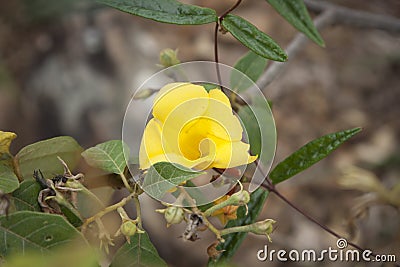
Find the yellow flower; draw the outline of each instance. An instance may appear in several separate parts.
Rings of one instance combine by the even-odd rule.
[[[258,157],[249,155],[249,144],[241,142],[243,129],[238,118],[233,114],[229,100],[221,90],[213,89],[208,92],[201,86],[188,83],[171,83],[162,88],[155,98],[153,108],[153,117],[146,126],[141,143],[139,155],[140,169],[146,169],[158,162],[166,161],[179,164],[186,167],[198,169],[223,168],[231,168],[253,162]]]
[[[215,216],[219,219],[222,224],[222,225],[226,225],[226,224],[229,220],[233,220],[237,219],[237,212],[238,206],[230,205],[222,208],[213,212],[211,216]],[[216,205],[227,200],[230,197],[226,195],[214,201],[214,205]]]

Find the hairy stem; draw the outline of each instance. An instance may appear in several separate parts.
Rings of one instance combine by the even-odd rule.
[[[82,226],[82,232],[85,232],[86,229],[89,224],[99,219],[108,213],[118,209],[118,208],[123,206],[130,200],[136,196],[136,193],[131,193],[131,194],[124,198],[120,201],[112,205],[105,208],[91,217],[90,217],[87,219],[85,221]]]

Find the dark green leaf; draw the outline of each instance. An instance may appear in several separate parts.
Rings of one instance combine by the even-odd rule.
[[[10,164],[5,160],[1,161],[0,162],[0,190],[4,193],[9,193],[13,191],[19,187],[19,181],[17,177],[14,172],[14,170],[11,164]]]
[[[263,72],[267,64],[267,59],[258,55],[251,51],[249,51],[235,63],[234,68],[246,75],[247,77],[240,75],[235,75],[235,71],[231,73],[230,81],[231,89],[236,92],[242,92],[252,86],[252,81],[255,83]]]
[[[286,1],[278,0],[267,0],[285,19],[297,29],[302,32],[308,37],[316,43],[321,46],[325,45],[323,40],[318,31],[315,27],[311,18],[310,17],[306,7],[303,0],[284,0]]]
[[[4,257],[4,256],[16,253],[23,254],[30,250],[37,250],[45,252],[58,247],[69,242],[79,242],[79,245],[86,245],[86,242],[79,232],[62,217],[58,215],[27,211],[19,211],[7,216],[0,216],[0,239],[2,242],[0,248],[0,255]]]
[[[21,183],[19,188],[12,193],[12,200],[17,211],[27,210],[30,211],[41,211],[38,201],[38,195],[41,189],[40,185],[34,180],[26,180]]]
[[[162,258],[160,258],[156,249],[153,245],[147,233],[141,234],[136,234],[131,238],[130,243],[125,243],[117,252],[114,257],[110,267],[134,267],[138,266],[147,267],[156,267],[167,266],[167,265]]]
[[[82,156],[83,156],[88,164],[94,167],[113,173],[119,174],[123,173],[126,166],[126,160],[129,155],[129,149],[125,143],[123,148],[123,142],[120,140],[112,140],[97,145],[82,152]]]
[[[202,83],[201,86],[203,86],[208,93],[210,90],[216,89],[220,89],[220,87],[214,84],[208,83]]]
[[[97,1],[100,2],[127,13],[165,23],[185,25],[194,25],[212,23],[218,20],[215,10],[207,8],[204,8],[192,5],[183,4],[174,0],[99,0]]]
[[[266,101],[254,101],[252,105],[243,106],[239,109],[238,114],[245,129],[248,136],[250,146],[250,150],[252,155],[259,155],[259,159],[265,166],[269,166],[273,157],[274,149],[270,149],[275,147],[276,135],[275,124],[270,110]]]
[[[78,227],[82,225],[83,223],[83,221],[79,213],[69,202],[65,201],[61,202],[63,203],[58,203],[60,207],[61,212],[63,213],[65,217],[74,227]]]
[[[163,197],[166,192],[172,189],[176,186],[182,183],[200,175],[204,172],[199,172],[174,164],[167,162],[158,162],[153,165],[149,168],[142,185],[143,190],[150,195],[155,198],[159,199]]]
[[[361,128],[355,128],[330,134],[324,136],[314,140],[305,145],[281,162],[271,171],[270,175],[271,181],[275,184],[279,183],[308,168],[317,162],[326,157],[338,147],[347,140],[356,134],[361,131]]]
[[[228,31],[239,41],[244,45],[257,54],[263,57],[276,61],[280,61],[282,62],[287,60],[287,55],[272,38],[267,35],[259,30],[252,24],[244,19],[238,16],[232,14],[228,14],[222,21],[222,25],[224,29]]]
[[[238,219],[229,221],[225,227],[225,228],[229,228],[238,226],[247,225],[255,222],[258,216],[262,209],[267,198],[269,192],[261,188],[259,188],[251,194],[251,199],[248,205],[249,212],[246,216],[246,209],[242,206],[238,208],[237,215]],[[224,236],[225,242],[221,244],[216,248],[219,250],[226,250],[220,254],[216,261],[210,259],[207,266],[219,266],[230,259],[234,255],[247,234],[247,233],[242,232],[240,233],[235,233]]]
[[[33,170],[40,169],[46,178],[50,178],[57,174],[63,174],[63,166],[57,158],[57,156],[63,159],[71,170],[75,168],[80,158],[80,154],[83,150],[79,144],[71,137],[67,136],[62,136],[41,141],[27,146],[21,149],[15,157],[15,161],[18,169],[17,173],[24,179],[28,179],[32,178]]]

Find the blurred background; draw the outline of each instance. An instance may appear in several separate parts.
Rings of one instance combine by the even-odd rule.
[[[184,26],[167,25],[129,15],[88,1],[68,0],[51,1],[41,0],[13,0],[0,3],[0,130],[17,132],[18,138],[12,143],[13,154],[27,144],[59,135],[71,135],[85,148],[110,139],[120,139],[124,113],[133,91],[146,79],[160,69],[157,65],[159,51],[165,48],[179,49],[180,61],[213,60],[213,35],[214,25]],[[350,166],[358,166],[369,175],[375,176],[385,188],[390,189],[400,184],[400,104],[400,37],[380,30],[364,30],[340,25],[329,27],[321,32],[327,48],[321,48],[310,42],[295,58],[290,58],[284,73],[265,89],[265,96],[272,101],[278,134],[277,163],[307,142],[328,133],[354,127],[362,127],[363,131],[326,159],[295,178],[279,186],[281,192],[315,218],[356,243],[377,253],[396,254],[400,259],[400,221],[399,210],[378,199],[378,204],[366,202],[358,197],[368,198],[363,192],[345,189],[337,182],[344,179],[343,172]],[[277,228],[272,236],[273,243],[267,245],[271,249],[335,248],[336,239],[313,224],[275,197],[271,195],[259,219],[272,218],[277,221]],[[162,257],[173,266],[204,266],[207,260],[206,248],[214,240],[211,234],[201,232],[201,239],[193,243],[184,242],[179,238],[184,226],[173,226],[167,230],[162,216],[153,212],[160,205],[145,196],[145,226]],[[263,0],[247,0],[234,12],[250,21],[277,41],[284,49],[297,32]],[[258,262],[255,254],[267,244],[267,239],[249,234],[233,261],[238,266],[280,266],[281,263]],[[400,0],[347,1],[335,0],[336,4],[387,16],[400,18]],[[219,38],[220,62],[231,65],[248,50],[227,34]],[[216,1],[193,0],[184,2],[214,8],[220,13],[231,6],[235,1]],[[345,264],[325,262],[324,266],[342,266]],[[310,263],[293,263],[293,266],[315,266]],[[273,88],[274,94],[269,95],[269,88]]]

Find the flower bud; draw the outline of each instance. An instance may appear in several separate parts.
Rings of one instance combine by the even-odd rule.
[[[165,209],[164,216],[167,223],[167,227],[168,227],[172,224],[179,224],[184,218],[184,212],[183,208],[179,207],[171,206]]]
[[[134,100],[145,99],[149,97],[154,94],[154,93],[158,91],[159,90],[149,89],[151,88],[147,88],[142,90],[141,90],[134,95],[133,98]]]
[[[269,235],[270,234],[271,234],[273,230],[273,224],[277,221],[275,221],[271,219],[265,219],[267,220],[257,222],[252,224],[251,226],[250,232],[251,232],[258,235],[265,235],[271,243],[271,239]]]
[[[165,49],[160,52],[159,59],[162,66],[167,67],[173,66],[179,64],[180,62],[180,61],[177,56],[178,50],[173,50],[169,48]]]
[[[243,205],[247,204],[250,200],[250,195],[248,191],[242,190],[240,191],[235,193],[230,197],[232,201],[233,204],[239,205]]]
[[[136,223],[131,220],[126,220],[128,221],[123,222],[121,226],[120,225],[120,230],[122,234],[128,238],[129,237],[134,236],[137,231],[137,227]]]

